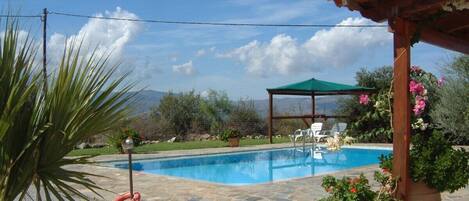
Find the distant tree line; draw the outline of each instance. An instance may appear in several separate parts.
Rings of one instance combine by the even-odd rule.
[[[154,107],[149,115],[136,117],[126,123],[141,133],[145,138],[152,139],[168,139],[176,136],[180,140],[186,140],[188,134],[203,134],[218,135],[224,130],[228,128],[234,128],[240,131],[241,135],[261,135],[265,134],[265,121],[257,112],[252,100],[248,100],[242,99],[238,101],[234,102],[230,100],[225,92],[221,91],[209,90],[205,96],[193,91],[182,93],[169,93],[163,97],[158,105]]]
[[[141,115],[128,119],[122,123],[121,127],[133,129],[137,131],[142,139],[155,140],[167,140],[176,136],[179,141],[186,140],[192,140],[191,138],[203,135],[217,136],[227,129],[234,129],[239,130],[241,136],[267,136],[267,119],[260,114],[256,108],[253,100],[245,99],[235,100],[237,101],[230,100],[226,92],[222,91],[209,90],[204,96],[194,91],[182,93],[169,93],[162,98],[159,104],[154,106],[149,114]],[[286,135],[291,134],[297,129],[306,127],[302,120],[276,120],[273,129],[275,135]],[[120,127],[116,132],[122,129]]]

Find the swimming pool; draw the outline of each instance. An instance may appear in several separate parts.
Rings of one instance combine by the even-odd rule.
[[[297,149],[289,148],[287,149],[277,149],[248,152],[242,152],[226,154],[208,155],[180,158],[135,161],[132,166],[133,170],[154,174],[181,177],[186,179],[197,180],[219,183],[227,185],[246,185],[263,183],[335,172],[352,168],[379,163],[378,157],[382,154],[390,154],[392,150],[380,149],[346,148],[336,152],[330,152],[323,148],[310,149]],[[126,169],[129,168],[127,162],[116,162],[110,164],[114,167]]]

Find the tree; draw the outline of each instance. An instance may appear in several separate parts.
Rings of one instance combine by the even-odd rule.
[[[200,105],[201,111],[205,117],[208,121],[211,133],[217,133],[221,132],[225,125],[228,119],[229,114],[232,110],[233,106],[226,93],[222,91],[218,92],[214,90],[209,90],[207,97],[202,100]]]
[[[254,101],[244,100],[240,100],[234,107],[229,116],[228,125],[231,127],[236,129],[240,131],[241,135],[245,136],[246,135],[260,134],[265,133],[265,124],[257,112],[254,105]]]
[[[153,111],[153,117],[158,121],[166,121],[168,124],[170,132],[180,135],[185,135],[192,127],[194,121],[203,121],[200,111],[200,104],[201,100],[200,95],[195,93],[194,91],[189,91],[191,92],[180,94],[169,93],[162,98],[158,107]],[[200,125],[204,125],[203,123]]]
[[[434,121],[440,129],[442,129],[445,135],[452,143],[459,144],[469,144],[469,68],[469,56],[465,55],[455,57],[454,61],[445,68],[445,73],[446,81],[442,84],[441,89],[436,92],[440,100],[436,103],[434,111],[430,114]]]
[[[21,44],[18,39],[19,33],[17,24],[14,20],[8,19],[2,42],[0,44],[0,143],[0,200],[23,200],[30,186],[36,187],[36,200],[41,200],[44,196],[48,201],[55,197],[61,200],[67,199],[74,200],[72,194],[87,200],[86,196],[74,188],[73,185],[82,185],[95,192],[98,187],[88,178],[91,174],[68,170],[62,167],[67,165],[89,163],[85,158],[64,158],[74,147],[77,143],[94,135],[101,134],[111,130],[127,114],[126,105],[130,97],[125,94],[131,87],[121,85],[125,77],[120,77],[115,81],[110,80],[118,66],[109,67],[107,63],[107,57],[98,58],[93,54],[89,57],[85,57],[78,46],[68,45],[57,69],[57,73],[49,76],[48,92],[44,92],[40,72],[33,70],[35,50],[34,43],[29,37]]]

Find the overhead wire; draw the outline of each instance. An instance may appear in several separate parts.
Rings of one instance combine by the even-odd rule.
[[[114,17],[98,16],[68,13],[63,12],[49,11],[48,15],[49,14],[65,16],[72,17],[85,18],[92,19],[115,20],[123,21],[140,22],[152,23],[169,24],[197,25],[225,26],[240,26],[263,27],[302,27],[321,28],[330,27],[330,28],[334,27],[351,28],[364,28],[383,27],[387,27],[387,25],[377,24],[365,24],[361,25],[349,24],[278,24],[256,23],[241,23],[219,22],[214,22],[192,21],[181,21],[163,20],[147,19],[125,18]]]
[[[39,18],[43,16],[41,15],[8,15],[2,14],[1,16],[0,14],[0,18],[10,17],[25,18],[37,18],[35,17]]]

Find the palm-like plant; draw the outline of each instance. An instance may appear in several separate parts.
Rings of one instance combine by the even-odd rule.
[[[108,67],[108,57],[96,58],[93,53],[88,57],[80,52],[80,46],[67,46],[59,64],[56,73],[50,76],[48,91],[44,92],[38,70],[33,69],[35,52],[33,41],[28,39],[20,44],[18,36],[18,25],[11,19],[6,25],[3,40],[0,44],[0,173],[0,201],[7,200],[21,199],[28,194],[28,189],[36,189],[36,200],[44,199],[49,200],[54,197],[60,200],[73,200],[76,196],[86,199],[85,195],[76,190],[72,185],[82,185],[95,192],[98,187],[88,178],[90,174],[64,169],[65,165],[87,163],[86,158],[64,158],[73,148],[77,143],[91,136],[109,131],[127,114],[126,106],[130,98],[127,94],[131,87],[130,85],[122,86],[125,75],[112,81],[116,67]]]

